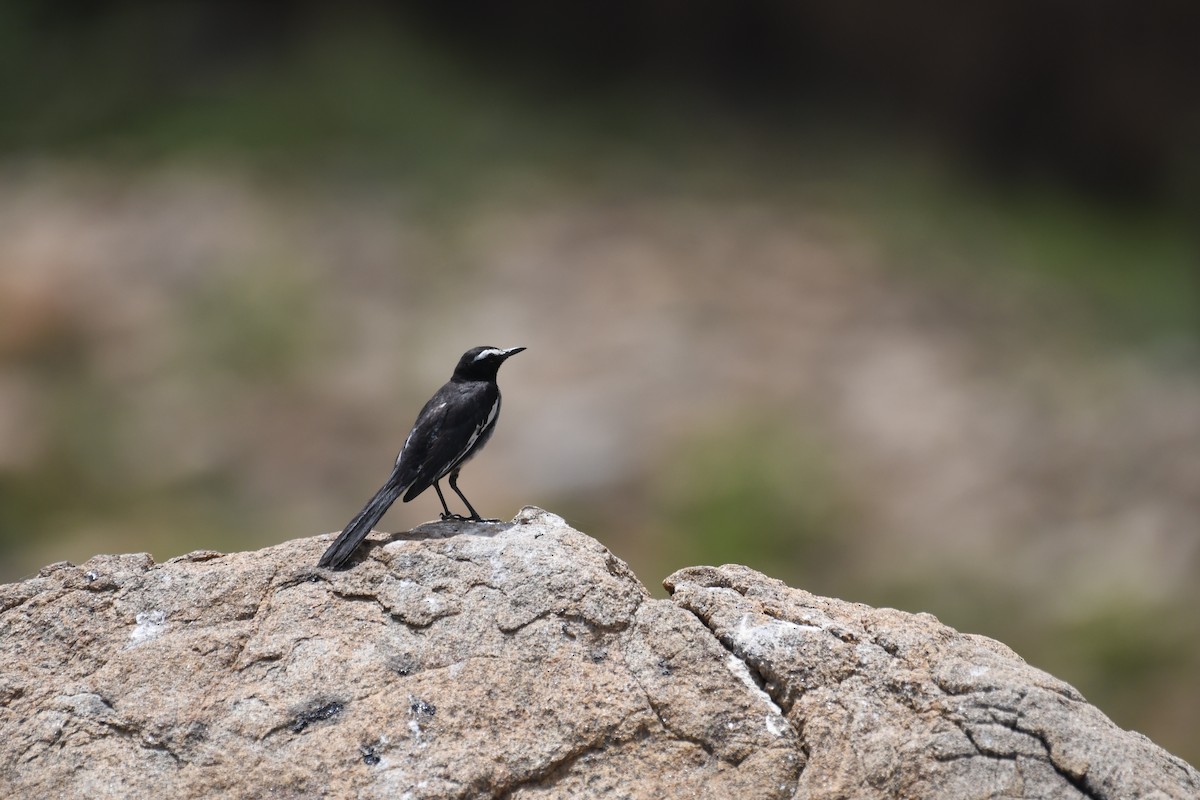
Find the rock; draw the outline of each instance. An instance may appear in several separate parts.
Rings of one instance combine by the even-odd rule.
[[[98,556],[80,567],[56,563],[24,583],[0,587],[0,786],[19,797],[159,798],[213,797],[520,798],[1130,797],[1195,798],[1200,792],[1200,774],[1144,738],[1117,728],[1068,686],[1030,667],[997,642],[952,631],[931,618],[819,598],[738,566],[687,569],[668,578],[671,600],[654,600],[622,561],[551,513],[526,507],[511,524],[433,523],[394,536],[372,535],[370,552],[348,572],[330,572],[313,567],[331,536],[297,540],[254,553],[195,553],[157,565],[144,555]]]
[[[797,798],[1200,798],[1200,773],[1140,735],[1121,730],[1068,685],[1027,664],[1000,642],[947,628],[930,615],[875,608],[812,595],[740,566],[689,568],[671,575],[665,583],[676,603],[697,615],[737,660],[744,662],[782,710],[808,758],[797,785]]]

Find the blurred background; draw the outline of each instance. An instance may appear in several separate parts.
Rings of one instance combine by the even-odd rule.
[[[525,503],[554,510],[626,559],[652,591],[675,568],[738,561],[813,592],[931,614],[962,630],[993,636],[1076,687],[1115,720],[1200,763],[1200,253],[1200,4],[1044,3],[561,3],[297,4],[284,9],[230,3],[8,2],[0,11],[0,581],[17,581],[60,559],[79,563],[100,552],[148,551],[161,560],[196,549],[243,550],[339,529],[382,482],[419,408],[471,345],[528,346],[501,371],[505,416],[489,448],[465,471],[461,486],[483,514],[510,518]],[[390,512],[381,527],[398,531],[437,516],[433,493]]]

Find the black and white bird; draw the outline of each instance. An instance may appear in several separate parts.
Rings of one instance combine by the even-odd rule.
[[[467,351],[460,359],[450,380],[437,391],[421,410],[399,453],[389,478],[362,510],[354,517],[320,559],[318,566],[344,570],[358,546],[397,498],[403,494],[403,502],[411,501],[432,485],[443,507],[442,519],[465,519],[483,521],[456,484],[461,467],[486,444],[492,435],[500,412],[501,397],[497,381],[498,370],[505,360],[527,348],[501,348],[482,346]],[[449,485],[465,504],[471,516],[465,517],[450,513],[438,481],[449,478]]]

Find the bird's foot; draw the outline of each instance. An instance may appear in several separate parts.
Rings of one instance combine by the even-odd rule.
[[[467,521],[479,523],[498,523],[502,520],[491,518],[484,518],[477,516],[465,516],[455,513],[441,513],[439,518],[443,521],[456,521],[465,522]]]

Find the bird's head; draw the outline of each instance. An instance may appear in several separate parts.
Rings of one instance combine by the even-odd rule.
[[[495,380],[499,367],[509,357],[526,349],[525,347],[501,348],[486,346],[480,346],[471,349],[464,353],[456,366],[453,377],[454,380]]]

